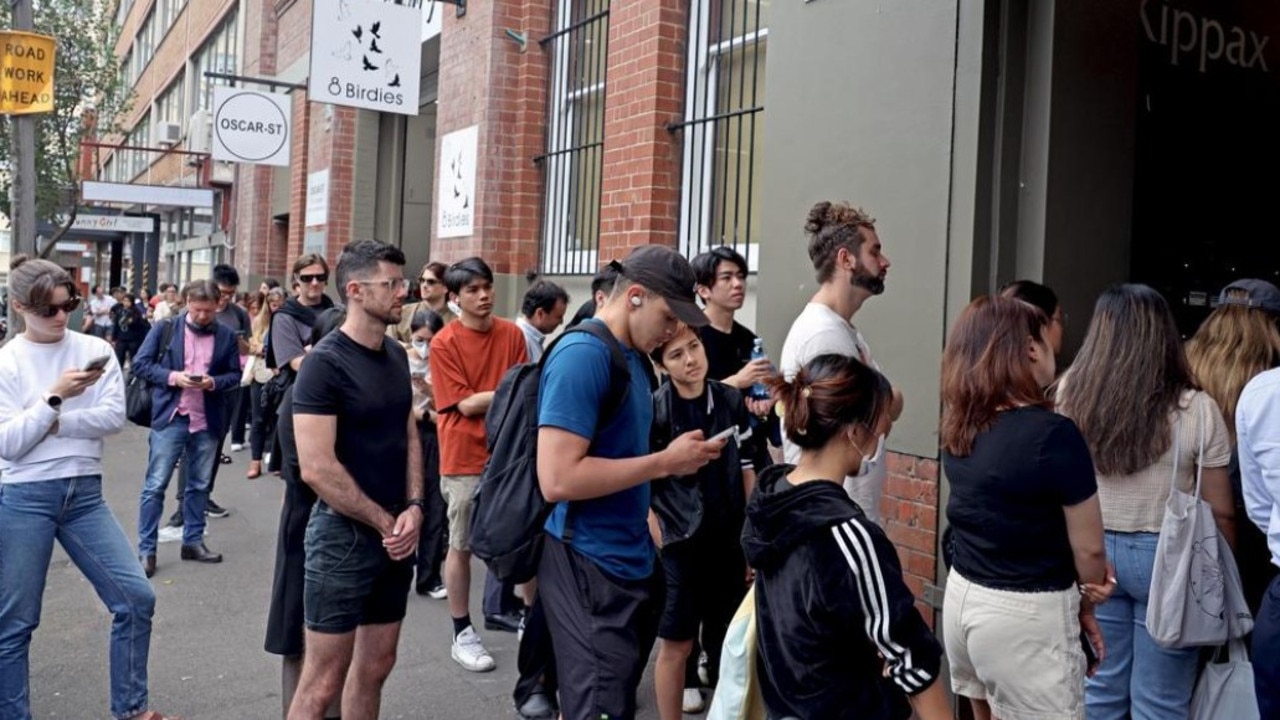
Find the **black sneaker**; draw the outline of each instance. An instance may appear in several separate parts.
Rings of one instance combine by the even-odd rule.
[[[172,514],[168,521],[167,525],[170,527],[176,527],[178,528],[183,527],[184,521],[181,508]]]
[[[229,511],[219,505],[210,498],[207,503],[206,516],[214,518],[224,518],[229,516]]]

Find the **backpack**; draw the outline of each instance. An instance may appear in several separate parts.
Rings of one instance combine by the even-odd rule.
[[[141,427],[150,427],[152,420],[152,411],[153,403],[151,383],[131,370],[126,386],[126,416],[128,420]],[[158,363],[168,350],[174,334],[176,321],[172,319],[159,321],[164,327],[159,345],[153,361]]]
[[[541,494],[537,473],[538,407],[543,365],[560,339],[575,333],[588,333],[600,339],[611,350],[610,385],[596,428],[597,432],[616,416],[628,392],[631,376],[621,345],[603,323],[585,322],[564,332],[544,353],[540,362],[517,365],[506,372],[498,386],[486,418],[487,448],[490,454],[476,489],[470,527],[470,550],[482,560],[500,581],[517,584],[527,582],[536,575],[544,538],[544,525],[554,507]],[[564,540],[573,537],[568,517],[565,524]]]
[[[758,632],[756,615],[755,588],[754,584],[748,591],[730,623],[723,642],[718,682],[707,716],[707,720],[763,720],[766,716],[757,670]]]

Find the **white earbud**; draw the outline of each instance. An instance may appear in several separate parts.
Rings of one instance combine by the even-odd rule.
[[[632,306],[636,307],[640,307],[642,303],[642,299],[638,296],[631,296],[630,301]]]

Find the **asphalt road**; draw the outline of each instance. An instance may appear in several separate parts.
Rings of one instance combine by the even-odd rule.
[[[251,482],[244,478],[249,452],[233,454],[235,464],[222,466],[215,494],[217,501],[232,511],[230,517],[210,520],[208,546],[226,556],[223,564],[208,566],[178,560],[179,544],[161,544],[154,584],[158,598],[151,645],[150,682],[152,707],[191,720],[271,719],[281,715],[279,658],[262,650],[283,484],[268,474]],[[509,694],[515,682],[516,638],[512,633],[481,632],[498,666],[494,672],[478,674],[465,671],[450,659],[451,624],[446,603],[412,595],[400,645],[397,665],[384,692],[382,718],[467,719],[516,717]],[[31,657],[31,689],[34,718],[109,719],[107,651],[110,617],[83,576],[58,547],[49,572],[41,626],[35,633]],[[132,427],[108,441],[105,473],[106,499],[132,541],[136,537],[137,507],[147,454],[146,431]],[[655,719],[651,666],[639,690],[640,718]],[[477,561],[473,574],[472,616],[480,620],[483,570]],[[165,517],[173,510],[171,485]]]

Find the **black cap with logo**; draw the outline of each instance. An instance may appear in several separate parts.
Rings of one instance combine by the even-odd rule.
[[[691,327],[702,327],[710,322],[704,312],[697,306],[695,293],[696,277],[688,260],[671,248],[658,245],[645,245],[636,248],[621,262],[615,260],[610,264],[626,279],[641,286],[665,299],[676,318]]]

